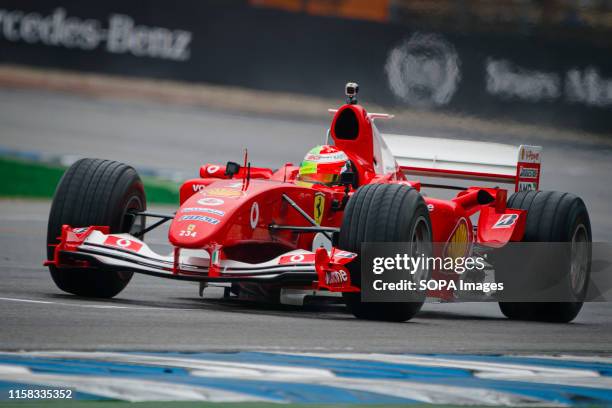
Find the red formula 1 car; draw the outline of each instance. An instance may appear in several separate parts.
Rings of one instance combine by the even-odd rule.
[[[180,190],[180,208],[171,216],[147,212],[143,185],[134,168],[114,161],[83,158],[69,168],[58,185],[50,213],[48,228],[48,267],[58,288],[80,296],[112,297],[120,293],[135,272],[167,278],[201,282],[201,288],[210,283],[226,283],[238,288],[251,286],[301,291],[341,293],[349,309],[358,318],[401,321],[412,318],[421,307],[426,296],[451,301],[460,295],[453,290],[433,290],[408,302],[365,302],[360,295],[361,244],[365,242],[406,242],[413,252],[432,242],[449,244],[445,247],[468,255],[479,249],[503,248],[509,242],[566,242],[573,246],[592,241],[588,213],[581,199],[571,194],[539,191],[541,148],[533,146],[512,147],[500,144],[381,134],[373,122],[377,119],[389,119],[390,115],[369,113],[356,102],[357,84],[347,84],[347,103],[334,111],[328,141],[347,155],[351,165],[333,185],[296,183],[299,168],[288,163],[276,171],[229,162],[225,165],[209,164],[200,167],[200,178],[185,181]],[[572,302],[499,302],[503,313],[510,318],[569,322],[578,314],[587,289],[590,271],[590,253],[577,250],[569,271],[543,270],[538,273],[557,279],[572,295]],[[173,249],[169,255],[159,255],[144,242],[144,234],[170,219],[169,242]],[[513,185],[513,194],[508,198],[507,190],[496,187],[461,187],[456,184],[466,180]],[[450,199],[434,198],[423,193],[429,189],[456,189],[458,193]],[[519,262],[494,271],[498,280],[502,274],[522,274]],[[454,179],[451,185],[424,180]],[[147,227],[146,218],[159,219]]]

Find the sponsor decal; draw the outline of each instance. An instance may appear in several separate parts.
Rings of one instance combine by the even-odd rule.
[[[334,253],[334,257],[345,258],[355,258],[356,256],[356,254],[348,251],[338,250],[337,249]]]
[[[486,64],[486,89],[489,94],[498,96],[504,99],[522,99],[527,101],[534,102],[545,100],[553,100],[557,98],[561,95],[562,87],[561,79],[557,73],[526,69],[508,60],[501,60],[488,58]]]
[[[433,204],[427,204],[427,208],[429,212],[433,212],[435,208]]]
[[[215,218],[202,215],[185,215],[180,218],[180,221],[197,221],[204,222],[215,225],[219,224],[219,220]]]
[[[202,193],[208,196],[229,197],[239,197],[245,194],[242,191],[228,188],[218,187],[220,188],[210,188],[202,191]]]
[[[344,271],[330,271],[332,272],[327,272],[325,275],[325,282],[327,285],[334,284],[339,284],[346,283],[348,280],[348,274]]]
[[[203,190],[206,186],[201,184],[193,184],[192,187],[194,192],[198,192]]]
[[[256,229],[259,219],[259,207],[257,202],[254,202],[251,207],[250,214],[250,225],[252,229]]]
[[[517,214],[503,214],[493,226],[492,229],[496,229],[509,228],[513,226],[515,224],[518,219],[519,215]]]
[[[521,146],[519,157],[519,162],[532,163],[541,163],[541,149],[535,147],[529,146]]]
[[[142,248],[142,244],[138,242],[129,239],[110,235],[104,240],[104,245],[112,246],[123,249],[131,251],[138,252]]]
[[[533,191],[537,190],[537,183],[535,182],[528,182],[520,181],[518,187],[518,191]]]
[[[322,193],[316,193],[314,197],[314,209],[313,213],[315,222],[319,225],[320,225],[324,214],[325,204],[325,195]]]
[[[243,186],[243,182],[237,182],[235,183],[233,183],[226,186],[229,188],[242,188]]]
[[[588,106],[605,107],[612,105],[612,78],[607,78],[601,75],[598,68],[593,66],[590,66],[582,70],[573,68],[567,72],[565,83],[566,85],[565,92],[567,100],[574,103],[581,103]]]
[[[201,205],[216,206],[223,205],[225,201],[219,198],[207,197],[208,198],[204,198],[197,200],[197,203]]]
[[[445,251],[446,256],[452,258],[459,258],[464,256],[468,254],[470,245],[469,236],[468,226],[467,222],[465,218],[461,218],[458,223],[453,232],[446,246]]]
[[[195,231],[196,225],[194,224],[189,224],[186,229],[187,230],[183,230],[179,231],[179,236],[188,237],[195,237],[197,236],[197,232]]]
[[[199,210],[205,213],[208,213],[216,215],[222,217],[225,215],[225,212],[217,209],[209,208],[203,208]]]
[[[78,228],[73,228],[72,231],[76,234],[81,234],[85,232],[90,228],[88,227],[82,227]]]
[[[291,255],[281,256],[279,260],[279,264],[309,264],[314,263],[315,259],[315,254],[297,254]]]
[[[201,212],[213,214],[223,217],[225,214],[225,212],[221,210],[211,208],[201,207],[186,207],[188,208],[183,208],[182,207],[181,212],[185,213],[186,212]]]
[[[604,107],[612,105],[612,79],[601,74],[599,68],[594,66],[589,66],[582,69],[573,68],[563,72],[541,71],[519,65],[507,59],[488,58],[485,65],[486,75],[486,91],[490,94],[507,100],[512,99],[523,100],[531,102],[548,101],[558,101],[583,104],[587,106]]]
[[[115,13],[110,14],[106,22],[100,20],[69,15],[65,8],[54,8],[53,13],[46,15],[20,10],[12,10],[0,9],[0,37],[12,42],[20,42],[87,51],[101,49],[113,54],[128,54],[140,58],[145,57],[177,61],[189,61],[191,51],[192,33],[184,30],[175,30],[164,27],[149,26],[137,23],[130,15]]]
[[[203,207],[188,207],[184,208],[181,208],[180,211],[183,212],[198,212],[203,210],[205,208]]]
[[[416,33],[390,51],[386,62],[385,69],[390,90],[401,100],[412,106],[427,107],[446,105],[450,102],[457,89],[458,84],[461,78],[459,57],[453,45],[447,41],[440,35]]]
[[[337,152],[333,153],[323,153],[319,154],[309,153],[306,156],[304,160],[307,161],[313,161],[319,163],[333,163],[341,161],[348,160],[348,158],[344,152]]]
[[[212,174],[216,173],[219,169],[220,167],[217,165],[210,165],[212,166],[208,166],[207,169],[208,174]]]
[[[519,177],[524,178],[536,179],[538,177],[539,171],[537,168],[532,168],[528,167],[520,166],[519,175]]]

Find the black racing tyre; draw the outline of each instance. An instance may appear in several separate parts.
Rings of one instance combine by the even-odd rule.
[[[134,217],[129,210],[146,210],[146,200],[142,182],[138,174],[132,167],[115,161],[85,158],[76,162],[65,172],[56,189],[49,216],[47,238],[47,257],[52,260],[54,247],[49,245],[57,244],[63,223],[75,227],[85,227],[93,225],[109,226],[112,233],[126,233],[142,227],[144,217]],[[111,272],[89,269],[85,270],[57,268],[52,265],[48,267],[54,282],[63,291],[84,297],[111,298],[123,290],[132,277],[133,272]]]
[[[570,193],[531,191],[514,193],[508,200],[508,208],[527,210],[526,228],[523,242],[570,243],[572,250],[553,255],[559,258],[558,268],[538,268],[538,270],[526,270],[520,266],[528,263],[537,265],[538,260],[531,260],[520,259],[495,266],[496,280],[505,282],[504,290],[529,291],[533,288],[544,287],[554,284],[568,301],[562,302],[498,302],[502,313],[510,319],[566,323],[572,321],[578,314],[581,309],[589,284],[591,264],[591,227],[588,212],[582,199]],[[574,247],[580,247],[580,259],[575,259]]]
[[[362,242],[412,242],[417,239],[431,248],[431,223],[427,207],[421,195],[415,190],[405,185],[389,184],[373,184],[363,186],[354,193],[347,205],[338,239],[339,248],[360,254]],[[350,311],[359,319],[403,322],[410,319],[421,309],[425,299],[425,293],[414,302],[361,302],[361,293],[344,293],[343,297]],[[361,255],[356,260],[347,264],[352,284],[356,286],[361,286]]]

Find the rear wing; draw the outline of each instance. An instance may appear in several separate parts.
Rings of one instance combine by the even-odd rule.
[[[484,181],[508,184],[513,184],[516,191],[539,190],[540,173],[542,150],[541,146],[531,146],[525,145],[517,146],[496,143],[390,134],[382,134],[383,138],[402,170],[407,174],[434,177]]]

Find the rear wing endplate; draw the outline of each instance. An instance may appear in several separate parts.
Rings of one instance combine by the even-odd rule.
[[[515,191],[539,190],[542,152],[542,147],[525,145],[516,146],[497,143],[389,134],[384,134],[383,138],[401,168],[406,174],[435,177],[494,182],[515,185]]]

